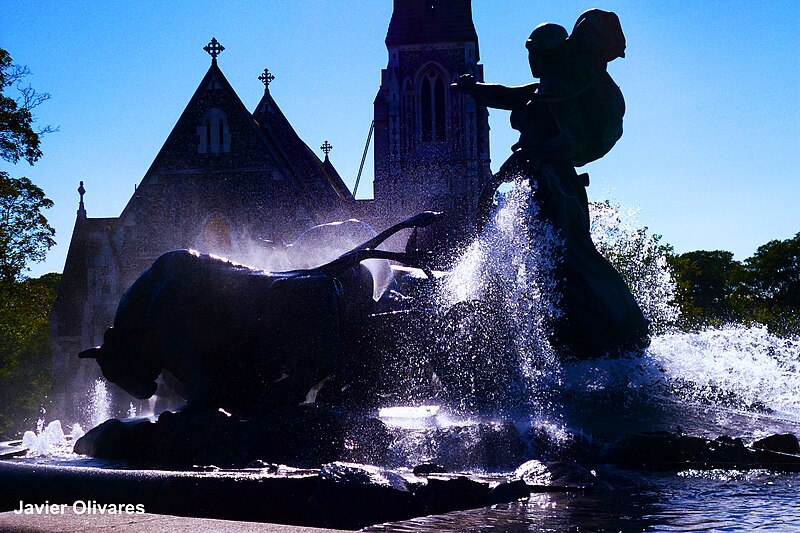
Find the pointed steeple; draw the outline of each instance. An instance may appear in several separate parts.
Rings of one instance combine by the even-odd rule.
[[[385,42],[388,47],[434,43],[457,42],[477,42],[477,36],[473,22],[471,8],[471,0],[394,0],[393,12]]]

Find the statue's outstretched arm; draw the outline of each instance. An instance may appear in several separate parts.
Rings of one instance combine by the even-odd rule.
[[[538,84],[534,83],[522,86],[510,87],[498,84],[477,83],[472,75],[466,74],[459,77],[457,82],[452,84],[453,89],[470,95],[480,103],[488,107],[511,110],[524,106],[529,101],[536,90]]]

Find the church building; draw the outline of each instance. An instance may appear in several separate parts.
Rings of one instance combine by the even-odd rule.
[[[274,77],[266,68],[258,78],[264,85],[264,96],[252,112],[246,108],[223,74],[216,59],[225,48],[214,38],[204,49],[211,57],[211,64],[165,142],[118,218],[91,218],[84,202],[84,182],[80,183],[77,217],[51,322],[54,382],[52,414],[67,420],[80,420],[74,396],[85,390],[101,375],[97,363],[76,358],[81,350],[100,344],[124,291],[161,253],[184,247],[221,255],[246,264],[259,264],[271,243],[292,242],[301,232],[317,224],[352,218],[364,219],[378,231],[421,210],[444,210],[448,222],[420,237],[421,246],[442,251],[469,234],[478,194],[489,177],[488,112],[471,98],[450,90],[450,85],[460,74],[471,73],[481,81],[477,36],[472,21],[470,0],[396,0],[386,40],[389,57],[374,104],[374,200],[356,200],[328,158],[329,143],[323,144],[323,161],[299,137],[268,91]]]
[[[422,247],[445,253],[471,234],[479,193],[490,177],[488,110],[469,97],[449,88],[461,74],[473,74],[477,81],[483,81],[483,69],[479,62],[478,38],[473,24],[470,0],[395,0],[393,13],[385,40],[389,57],[387,67],[381,71],[381,85],[374,103],[374,194],[375,210],[388,222],[396,222],[423,210],[443,211],[446,223],[429,228]]]

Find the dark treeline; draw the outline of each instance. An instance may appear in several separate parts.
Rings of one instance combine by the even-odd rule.
[[[11,438],[22,428],[33,428],[50,391],[51,375],[49,316],[60,274],[49,274],[37,279],[27,279],[28,264],[43,261],[47,252],[55,243],[55,233],[42,212],[53,205],[41,189],[26,177],[17,177],[0,170],[0,438]],[[33,109],[51,97],[46,93],[39,93],[24,81],[31,71],[25,66],[14,64],[9,53],[0,47],[0,160],[15,166],[22,162],[32,166],[42,155],[40,148],[41,135],[58,130],[49,126],[36,127]]]
[[[13,282],[0,282],[0,407],[0,439],[4,440],[17,437],[20,430],[36,428],[36,421],[42,414],[51,385],[51,371],[49,313],[55,298],[55,290],[61,274],[48,274],[36,279],[29,279]]]
[[[800,336],[800,232],[792,238],[784,240],[773,240],[759,247],[753,255],[741,262],[733,259],[733,254],[726,251],[695,251],[667,257],[677,288],[676,301],[681,310],[680,326],[684,331],[733,323],[766,325],[772,333],[783,336]]]

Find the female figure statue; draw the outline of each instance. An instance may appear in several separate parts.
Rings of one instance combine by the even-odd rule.
[[[479,224],[485,223],[496,188],[503,182],[528,179],[541,217],[552,225],[563,242],[563,256],[557,271],[563,315],[554,328],[554,345],[566,356],[589,357],[643,347],[648,343],[647,322],[620,275],[595,248],[590,236],[588,202],[585,188],[588,184],[588,174],[577,174],[576,167],[604,156],[621,136],[624,101],[618,88],[606,71],[607,62],[624,55],[625,42],[616,14],[591,9],[580,16],[571,35],[560,25],[548,23],[537,26],[526,43],[531,73],[539,82],[517,87],[479,83],[470,75],[461,75],[454,87],[489,107],[511,110],[511,126],[520,132],[520,139],[512,148],[513,153],[483,191],[479,208]]]

